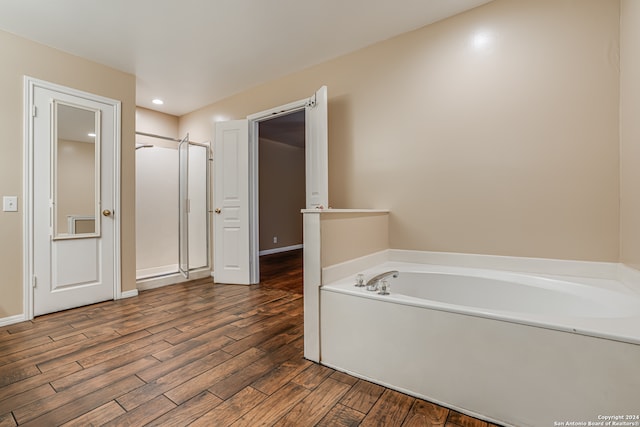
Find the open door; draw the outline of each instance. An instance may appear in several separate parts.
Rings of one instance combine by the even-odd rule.
[[[306,205],[307,209],[321,208],[328,208],[328,119],[327,96],[327,87],[323,86],[309,100],[305,109],[305,121],[306,133],[305,150],[306,164],[305,168],[306,180]]]
[[[251,256],[250,252],[249,219],[249,167],[248,144],[248,120],[238,120],[237,121],[219,122],[215,124],[214,161],[214,274],[216,283],[241,284],[250,284],[250,264]]]
[[[309,98],[298,101],[248,116],[248,120],[221,122],[215,123],[214,162],[214,273],[216,282],[234,284],[254,284],[259,282],[258,183],[258,137],[257,130],[259,122],[297,111],[305,110],[305,151],[306,209],[328,208],[328,140],[327,87],[323,86]]]

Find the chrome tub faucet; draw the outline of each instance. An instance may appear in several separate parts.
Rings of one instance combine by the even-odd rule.
[[[373,277],[366,282],[366,289],[369,291],[378,291],[379,284],[382,280],[388,278],[386,277],[390,277],[397,278],[399,275],[399,271],[395,270],[387,271],[388,272],[381,273]]]

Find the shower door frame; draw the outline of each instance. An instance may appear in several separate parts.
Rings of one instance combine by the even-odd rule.
[[[136,135],[176,142],[180,144],[184,141],[191,146],[196,146],[205,148],[207,161],[206,166],[206,231],[206,265],[194,268],[189,267],[186,271],[186,276],[181,267],[181,256],[180,252],[182,243],[180,238],[181,224],[178,224],[179,231],[178,236],[178,267],[177,271],[136,279],[137,281],[158,280],[160,279],[181,276],[188,280],[191,272],[200,271],[208,271],[210,273],[212,267],[211,258],[211,250],[212,246],[211,235],[211,217],[212,213],[211,206],[212,201],[211,192],[211,164],[213,160],[211,142],[200,143],[191,141],[190,142],[188,132],[185,138],[180,139],[139,131],[135,131]],[[166,284],[178,283],[178,281],[172,281],[161,285],[155,285],[150,287],[162,286]],[[178,196],[180,199],[180,183],[178,183]],[[180,180],[180,162],[179,165],[178,177]],[[178,209],[182,203],[178,199]],[[187,253],[188,251],[188,233],[187,235]],[[179,155],[180,148],[178,145],[177,150]]]
[[[211,270],[211,217],[212,213],[211,206],[211,174],[212,152],[210,143],[197,143],[189,140],[188,132],[186,136],[180,143],[178,149],[178,153],[180,157],[180,147],[183,143],[187,143],[187,150],[186,195],[185,206],[187,210],[185,213],[186,225],[179,224],[179,238],[178,247],[179,251],[178,264],[178,268],[179,272],[185,279],[189,279],[191,271],[206,269]],[[205,266],[192,268],[189,264],[189,225],[190,201],[188,189],[189,167],[189,146],[195,146],[205,148],[206,152],[206,200],[206,258],[207,262]],[[182,254],[183,244],[186,248],[186,269],[182,270]],[[180,158],[179,156],[179,179],[182,178]],[[181,185],[179,181],[179,198],[183,198],[180,193]],[[186,241],[183,243],[182,236],[184,232]],[[180,213],[182,213],[181,204],[181,200],[179,200]]]

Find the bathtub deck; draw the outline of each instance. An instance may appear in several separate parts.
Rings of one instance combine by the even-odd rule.
[[[138,297],[94,305],[40,317],[35,320],[0,328],[0,426],[29,425],[122,425],[165,425],[241,425],[350,426],[354,425],[407,426],[487,427],[487,423],[353,377],[303,359],[301,274],[293,274],[276,279],[268,274],[281,275],[284,262],[296,269],[296,256],[264,258],[263,283],[253,287],[214,285],[206,279],[141,292]]]

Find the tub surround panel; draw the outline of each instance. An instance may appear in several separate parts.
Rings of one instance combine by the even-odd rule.
[[[395,270],[400,272],[399,277],[390,279],[391,293],[385,296],[353,286],[355,282],[354,275],[322,287],[322,291],[343,293],[358,298],[374,299],[396,304],[421,307],[567,332],[631,343],[640,344],[640,293],[635,292],[619,281],[598,279],[587,280],[566,276],[555,276],[455,266],[407,263],[390,261],[361,272],[367,279],[383,272]]]
[[[312,214],[303,214],[303,239],[304,243],[303,256],[303,283],[304,305],[304,357],[315,362],[320,362],[320,314],[319,310],[320,302],[320,287],[322,282],[321,237],[321,228],[320,215],[314,212]]]
[[[504,425],[521,426],[552,425],[560,420],[598,421],[598,416],[609,413],[634,415],[637,408],[637,390],[640,386],[640,331],[640,272],[622,264],[411,251],[389,249],[322,269],[323,279],[346,275],[342,279],[321,287],[318,311],[320,337],[308,337],[320,343],[320,363],[385,386],[450,407],[467,414]],[[391,295],[383,296],[354,287],[356,273],[364,273],[366,278],[388,270],[400,270],[400,278],[391,280]],[[424,290],[427,280],[448,280]],[[363,268],[385,258],[388,262],[367,269]],[[450,285],[467,291],[450,291]],[[544,298],[553,298],[553,304],[546,304]],[[418,274],[428,274],[422,283]],[[432,295],[433,301],[419,295]],[[518,311],[509,308],[517,305],[522,308]],[[509,297],[518,299],[509,305]],[[493,293],[497,299],[486,299]]]
[[[619,264],[617,278],[629,288],[635,292],[640,293],[640,270],[631,267],[624,264]]]
[[[618,264],[611,262],[595,262],[539,258],[504,256],[442,252],[416,251],[394,249],[389,252],[389,261],[395,261],[428,264],[448,265],[465,267],[491,269],[531,273],[610,279],[617,279]]]
[[[353,298],[333,292],[322,292],[321,317],[322,364],[451,407],[468,414],[505,425],[522,426],[540,426],[568,420],[597,421],[600,414],[634,414],[637,410],[637,391],[640,386],[640,346],[517,324],[360,298],[354,304]],[[334,313],[349,313],[348,319]]]
[[[591,262],[567,260],[498,256],[475,254],[447,253],[423,251],[412,251],[396,249],[388,249],[363,256],[322,268],[322,284],[329,284],[358,273],[377,265],[389,261],[486,269],[542,275],[546,277],[583,282],[605,289],[612,289],[617,290],[625,288],[631,291],[640,293],[640,271],[620,263]]]
[[[329,262],[338,262],[345,256],[347,259],[388,249],[388,211],[381,210],[351,209],[347,210],[335,209],[303,209],[304,269],[303,273],[304,289],[304,354],[306,358],[316,362],[320,362],[320,343],[319,339],[320,317],[319,311],[320,299],[320,287],[323,282],[322,273],[322,266]]]

